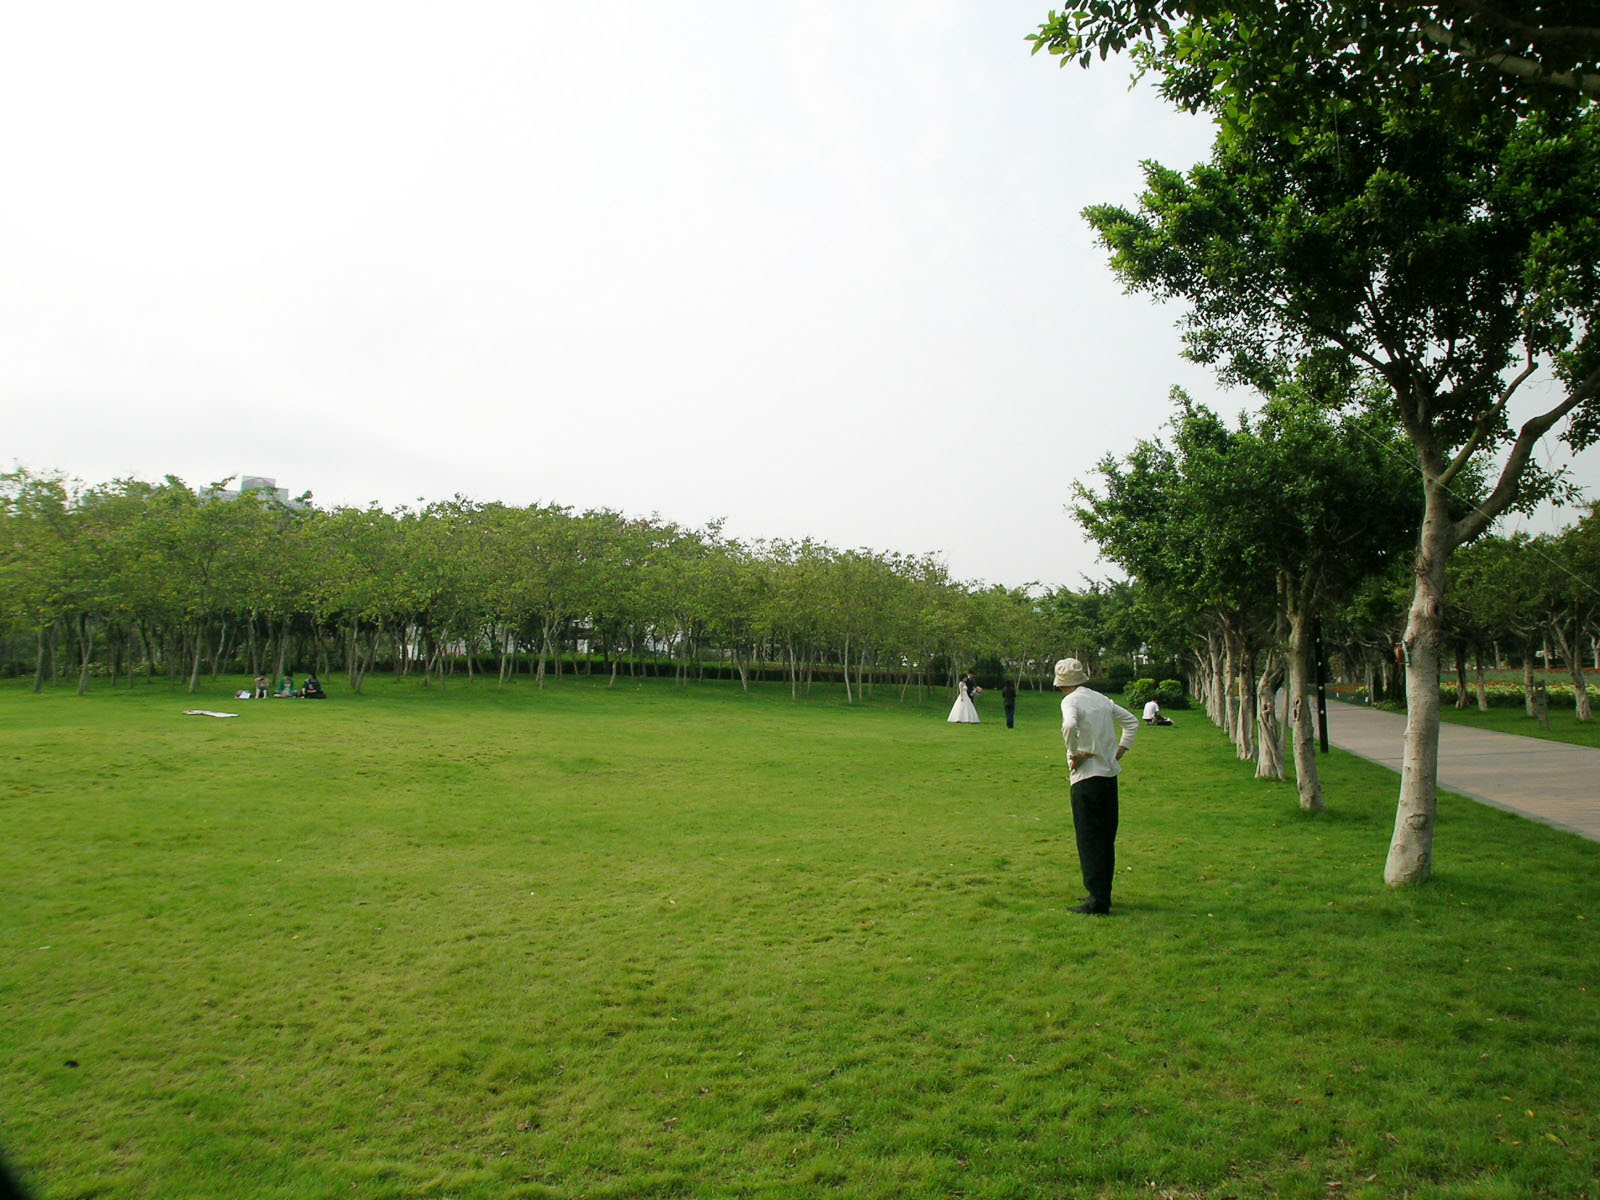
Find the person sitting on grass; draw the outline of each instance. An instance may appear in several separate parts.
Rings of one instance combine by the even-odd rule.
[[[1143,719],[1146,724],[1157,726],[1173,726],[1173,722],[1162,715],[1158,702],[1152,698],[1145,705],[1143,711]]]
[[[314,674],[308,674],[305,680],[304,686],[300,694],[301,698],[312,699],[326,699],[326,694],[317,678]]]
[[[293,683],[292,673],[280,678],[278,689],[273,695],[277,698],[292,698],[297,695]]]

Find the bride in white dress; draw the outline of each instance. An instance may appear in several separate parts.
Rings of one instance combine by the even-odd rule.
[[[980,719],[971,698],[968,693],[966,681],[962,680],[958,685],[958,695],[947,719],[949,723],[979,723]]]

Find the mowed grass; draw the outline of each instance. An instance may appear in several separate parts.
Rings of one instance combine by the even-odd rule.
[[[1441,706],[1441,718],[1448,722],[1491,731],[1544,739],[1600,749],[1600,721],[1579,722],[1572,702],[1553,699],[1549,707],[1547,728],[1528,715],[1523,707],[1493,707],[1486,711],[1477,709],[1475,698],[1471,698],[1467,708],[1458,708],[1448,700]]]
[[[1330,811],[1302,817],[1292,785],[1260,783],[1198,712],[1178,713],[1175,729],[1144,729],[1123,776],[1117,912],[1107,919],[1070,916],[1079,887],[1054,695],[1024,694],[1016,731],[985,696],[976,728],[946,724],[947,698],[848,706],[830,692],[796,704],[786,689],[565,681],[546,689],[373,680],[365,697],[239,703],[151,686],[87,696],[0,688],[0,1145],[39,1200],[75,1197],[1483,1197],[1594,1197],[1600,1148],[1600,846],[1468,801],[1442,798],[1434,883],[1393,893],[1381,883],[1396,777],[1342,753],[1324,759]],[[240,712],[232,721],[180,715],[189,706]]]

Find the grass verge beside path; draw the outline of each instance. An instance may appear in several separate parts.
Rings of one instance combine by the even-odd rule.
[[[1594,1197],[1600,1136],[1600,846],[1467,801],[1441,797],[1435,882],[1392,893],[1380,881],[1393,815],[1393,774],[1342,753],[1324,760],[1330,812],[1303,818],[1292,786],[1259,783],[1199,713],[1142,733],[1124,774],[1116,914],[1073,918],[1078,886],[1054,696],[1023,694],[1015,732],[985,697],[982,726],[948,726],[944,704],[792,702],[783,690],[564,682],[545,690],[373,680],[366,697],[239,703],[147,687],[84,696],[0,688],[0,1143],[39,1197],[904,1197]],[[233,721],[180,715],[191,706],[241,712]]]
[[[1572,705],[1552,703],[1549,712],[1549,728],[1544,728],[1521,707],[1494,707],[1484,711],[1478,709],[1474,700],[1465,710],[1447,701],[1441,707],[1441,716],[1444,721],[1469,727],[1596,748],[1600,748],[1600,722],[1579,723]]]

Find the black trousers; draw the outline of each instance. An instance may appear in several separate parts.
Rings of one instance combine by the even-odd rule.
[[[1016,705],[1014,699],[1005,703],[1004,708],[1006,723],[1008,728],[1014,728],[1014,722]]]
[[[1115,869],[1114,848],[1119,816],[1117,778],[1094,776],[1070,786],[1075,834],[1084,885],[1091,899],[1098,905],[1110,908]]]

